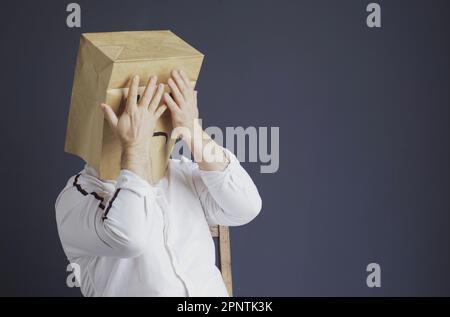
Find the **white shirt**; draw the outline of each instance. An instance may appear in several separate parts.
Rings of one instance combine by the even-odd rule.
[[[80,173],[70,178],[66,186],[59,195],[55,205],[58,230],[64,251],[70,262],[79,264],[81,289],[83,296],[228,296],[221,274],[215,263],[215,249],[208,225],[236,226],[249,223],[261,210],[261,199],[254,183],[233,154],[226,149],[230,162],[225,171],[201,171],[195,163],[185,158],[169,161],[168,175],[156,185],[151,185],[140,177],[128,170],[122,170],[117,181],[100,181],[95,170],[86,165]]]

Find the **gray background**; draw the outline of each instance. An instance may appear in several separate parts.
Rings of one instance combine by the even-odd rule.
[[[275,174],[259,174],[259,164],[244,164],[259,188],[263,201],[263,211],[251,225],[232,229],[232,253],[235,294],[239,296],[450,295],[449,168],[449,38],[449,1],[378,1],[382,7],[382,29],[368,29],[365,24],[367,1],[196,1],[78,1],[82,8],[82,29],[68,29],[65,23],[67,1],[2,1],[0,29],[2,47],[0,51],[1,109],[1,204],[0,295],[48,295],[79,296],[79,290],[66,288],[66,261],[58,239],[54,216],[54,200],[68,178],[82,168],[82,161],[63,152],[67,114],[80,32],[132,30],[170,29],[207,55],[199,82],[199,107],[206,126],[280,126],[280,171]],[[382,288],[367,289],[365,267],[372,261],[382,266]]]

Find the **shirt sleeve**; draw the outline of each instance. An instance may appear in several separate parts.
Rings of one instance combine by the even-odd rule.
[[[94,191],[90,191],[95,181],[92,177],[81,174],[74,177],[58,197],[55,205],[59,236],[66,254],[74,256],[106,256],[124,258],[139,256],[147,245],[152,211],[155,207],[155,191],[150,184],[129,170],[122,170],[117,180],[116,187],[114,193],[108,201],[103,203],[100,195]]]
[[[205,213],[206,219],[209,225],[237,226],[246,224],[255,218],[260,212],[262,205],[262,201],[257,189],[253,181],[234,155],[229,150],[225,149],[224,150],[229,160],[229,164],[224,171],[206,171],[200,170],[196,164],[193,173],[194,184],[198,195]]]

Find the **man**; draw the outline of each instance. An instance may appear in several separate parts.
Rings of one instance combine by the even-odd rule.
[[[200,127],[198,121],[197,94],[185,73],[181,71],[172,71],[168,84],[171,93],[164,92],[163,84],[156,85],[157,77],[151,77],[142,96],[138,98],[139,77],[135,76],[131,82],[125,109],[119,117],[106,103],[101,105],[105,118],[120,141],[122,151],[120,175],[116,181],[99,179],[97,171],[88,165],[78,174],[70,178],[67,184],[58,197],[55,205],[58,231],[65,252],[70,262],[78,264],[81,270],[80,284],[83,295],[88,296],[228,296],[227,292],[219,270],[215,265],[215,249],[208,225],[236,226],[246,224],[256,217],[261,208],[261,199],[253,182],[232,153],[215,143]],[[189,147],[196,163],[184,158],[180,160],[170,160],[165,177],[156,183],[152,181],[149,144],[157,120],[166,110],[170,111],[175,137],[182,137]],[[204,158],[206,146],[209,153],[215,153],[214,160]]]

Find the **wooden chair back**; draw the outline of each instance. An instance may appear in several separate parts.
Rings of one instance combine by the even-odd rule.
[[[232,287],[231,259],[230,236],[229,232],[229,228],[225,226],[210,226],[211,236],[218,239],[218,244],[220,264],[220,268],[229,296],[233,296]]]

